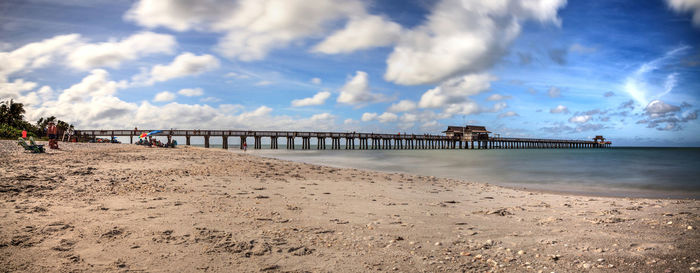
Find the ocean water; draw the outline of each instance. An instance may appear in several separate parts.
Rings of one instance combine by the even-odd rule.
[[[633,148],[621,147],[606,149],[552,149],[464,150],[300,150],[289,151],[282,146],[280,150],[272,150],[265,147],[261,150],[247,149],[251,153],[268,157],[338,167],[356,168],[389,172],[399,172],[422,175],[455,178],[467,181],[482,182],[517,188],[592,195],[635,197],[674,198],[700,198],[700,148]]]

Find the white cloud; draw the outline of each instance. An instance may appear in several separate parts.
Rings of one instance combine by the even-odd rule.
[[[409,113],[404,113],[400,118],[401,121],[407,123],[412,123],[416,121],[418,121],[419,118],[417,114]]]
[[[207,54],[198,56],[188,52],[186,52],[176,57],[169,65],[155,65],[150,71],[147,76],[141,75],[137,76],[137,78],[147,78],[145,81],[146,84],[152,84],[156,82],[163,82],[171,79],[193,75],[198,75],[217,68],[220,66],[218,59],[211,55]]]
[[[224,33],[216,48],[222,55],[246,61],[261,60],[273,49],[285,47],[304,38],[319,36],[326,32],[326,26],[337,20],[367,14],[361,1],[349,0],[316,0],[311,5],[308,1],[298,0],[275,0],[203,1],[198,2],[175,0],[144,0],[136,2],[125,15],[126,19],[151,28],[162,26],[179,31],[197,30]]]
[[[258,86],[266,86],[271,85],[275,82],[264,80],[257,82],[253,85]]]
[[[25,107],[28,106],[34,106],[40,104],[42,100],[37,93],[38,92],[31,92],[21,97],[16,101],[23,103]]]
[[[40,88],[38,92],[36,92],[44,98],[48,99],[52,97],[54,92],[52,88],[49,86],[42,86],[44,87]]]
[[[97,69],[92,71],[84,79],[65,90],[52,91],[50,87],[42,87],[36,94],[50,94],[55,92],[59,94],[58,98],[45,101],[35,105],[26,105],[26,116],[28,120],[36,120],[40,117],[53,115],[60,119],[71,123],[82,129],[115,128],[132,128],[136,125],[140,128],[171,128],[175,123],[179,128],[186,129],[254,128],[260,130],[335,130],[335,120],[326,115],[319,115],[313,118],[294,118],[283,115],[273,115],[273,108],[262,106],[249,110],[240,105],[222,104],[215,108],[208,105],[196,104],[183,104],[172,102],[162,105],[154,105],[147,101],[143,101],[139,104],[123,101],[115,96],[120,89],[127,87],[125,82],[116,82],[109,79],[109,75],[105,70]],[[29,94],[25,97],[37,98],[33,95]]]
[[[272,112],[273,109],[266,106],[261,106],[251,112],[245,113],[244,113],[243,117],[248,118],[253,117],[257,117],[267,115]]]
[[[120,41],[114,41],[92,44],[83,44],[74,49],[68,56],[69,63],[72,67],[85,70],[97,67],[118,67],[123,61],[136,59],[143,56],[158,53],[172,53],[176,45],[175,38],[171,35],[152,33],[154,32],[140,32]]]
[[[102,69],[93,69],[89,75],[82,79],[80,83],[73,85],[67,89],[63,90],[61,94],[58,98],[58,101],[63,104],[68,104],[82,102],[87,102],[89,98],[96,98],[101,99],[105,97],[109,97],[115,94],[119,88],[123,88],[127,85],[125,81],[117,82],[109,80],[109,73]]]
[[[505,102],[498,102],[490,107],[484,107],[473,101],[469,99],[457,102],[446,104],[442,112],[439,116],[439,118],[449,118],[455,115],[469,115],[485,113],[489,113],[498,112],[506,108],[509,105]]]
[[[491,67],[506,53],[508,48],[521,31],[521,23],[526,20],[536,20],[542,23],[550,23],[559,24],[556,11],[565,5],[566,0],[534,0],[528,1],[510,0],[492,1],[470,0],[441,0],[432,10],[425,23],[405,32],[387,60],[387,70],[384,76],[386,80],[405,85],[413,85],[433,83],[464,74],[480,73]]]
[[[555,86],[551,87],[550,88],[547,93],[549,97],[554,98],[560,97],[561,95],[561,90],[557,87],[553,87]]]
[[[507,103],[505,102],[497,102],[499,103],[495,103],[493,106],[488,112],[497,112],[502,110],[506,108],[507,107]]]
[[[672,73],[666,76],[663,87],[656,86],[649,83],[647,79],[647,75],[668,64],[670,60],[675,58],[682,53],[690,49],[688,46],[681,46],[667,52],[661,57],[642,64],[632,73],[626,77],[624,84],[624,91],[636,101],[639,105],[648,105],[650,97],[657,99],[671,91],[675,87],[676,83],[675,74]],[[652,95],[655,93],[657,94],[656,96]]]
[[[380,115],[376,113],[364,113],[361,118],[361,120],[365,122],[372,121],[376,120],[382,123],[394,122],[398,120],[398,116],[396,114],[388,112],[385,112]]]
[[[491,95],[485,100],[490,101],[497,101],[504,100],[512,98],[511,96],[506,96],[498,94],[495,94]]]
[[[448,118],[451,116],[448,114],[437,114],[431,111],[421,111],[419,112],[404,113],[400,118],[400,122],[404,124],[401,126],[406,126],[409,124],[417,122],[424,123],[431,121]]]
[[[244,61],[259,60],[265,57],[269,51],[289,45],[293,41],[308,37],[317,35],[324,32],[324,24],[352,14],[364,13],[364,9],[361,3],[354,1],[326,0],[314,1],[313,5],[301,0],[270,0],[266,1],[250,0],[241,0],[232,12],[214,24],[213,28],[227,33],[220,41],[217,47],[219,52],[225,56],[239,59]]]
[[[450,103],[449,98],[447,95],[442,94],[442,88],[438,86],[425,92],[421,97],[420,102],[419,100],[418,106],[422,108],[438,108],[446,105]]]
[[[588,54],[597,51],[597,48],[593,47],[587,47],[583,45],[576,43],[574,44],[573,44],[569,47],[569,51],[578,53],[583,54]]]
[[[226,5],[227,1],[208,1],[194,7],[196,3],[191,1],[146,0],[136,2],[126,13],[123,17],[127,20],[135,22],[145,27],[154,28],[162,26],[170,28],[179,31],[185,31],[200,28],[197,25],[205,22],[213,16],[223,16],[224,9],[234,8],[234,5]]]
[[[168,102],[174,100],[176,97],[177,96],[173,93],[166,91],[162,91],[164,92],[157,93],[154,97],[153,101],[156,102]]]
[[[238,104],[220,104],[218,107],[221,111],[227,114],[232,114],[237,113],[245,109],[246,108],[242,105]]]
[[[692,19],[693,25],[700,28],[700,1],[696,0],[666,0],[667,5],[669,5],[674,11],[679,12],[690,12],[693,14]]]
[[[581,115],[577,116],[574,116],[569,119],[569,122],[576,123],[584,123],[588,122],[591,118],[591,116],[589,115]]]
[[[311,116],[310,119],[312,121],[317,121],[332,120],[336,117],[335,116],[329,113],[323,113],[319,114],[316,114]]]
[[[558,105],[557,107],[550,109],[549,113],[556,114],[562,113],[567,114],[569,113],[569,111],[567,107],[562,105]]]
[[[674,113],[680,111],[681,109],[680,107],[668,104],[660,100],[654,100],[647,105],[645,109],[645,113],[651,117],[656,118],[665,116],[670,113]]]
[[[417,104],[414,102],[410,100],[402,100],[397,103],[392,104],[388,109],[387,111],[396,113],[401,112],[407,112],[415,110],[417,108]]]
[[[400,25],[390,21],[383,17],[375,15],[370,15],[361,17],[352,18],[343,29],[337,31],[315,46],[312,51],[328,54],[347,53],[368,48],[391,45],[399,39],[402,29]]]
[[[474,95],[484,92],[490,89],[490,82],[496,79],[496,78],[486,73],[481,74],[472,74],[446,81],[439,86],[429,90],[424,93],[419,101],[418,106],[422,108],[427,108],[460,107],[456,105],[468,101],[468,97]],[[467,103],[465,106],[470,108],[476,104],[474,103]],[[468,111],[457,111],[460,112],[470,112]]]
[[[318,85],[322,83],[322,80],[320,78],[314,77],[316,78],[313,78],[309,81],[313,84],[314,84]]]
[[[34,89],[38,84],[34,82],[26,81],[22,79],[16,79],[12,82],[8,82],[0,81],[0,100],[9,99],[16,99],[23,95],[22,94],[26,92]]]
[[[200,88],[193,88],[195,89],[190,88],[186,88],[178,91],[178,94],[189,97],[200,96],[204,94],[203,90]]]
[[[398,116],[396,114],[388,112],[385,112],[377,117],[377,120],[382,123],[393,122],[397,120],[398,118]]]
[[[363,113],[362,117],[361,115],[361,120],[365,122],[366,122],[370,121],[375,120],[378,115],[377,113]]]
[[[438,121],[433,120],[433,121],[424,122],[421,126],[423,128],[428,131],[440,129],[439,128],[443,126],[441,126]]]
[[[240,79],[247,79],[251,77],[248,75],[238,73],[234,72],[229,72],[224,75],[224,77],[228,77]]]
[[[68,35],[61,35],[38,42],[30,43],[12,51],[8,52],[0,52],[0,82],[6,82],[9,75],[19,72],[27,73],[34,69],[44,67],[50,64],[58,58],[66,55],[72,51],[76,46],[82,44],[80,34],[70,34]]]
[[[212,96],[208,97],[207,97],[200,99],[200,102],[217,102],[221,101],[221,99],[214,97],[210,97]]]
[[[293,100],[291,103],[292,106],[297,107],[320,105],[324,104],[327,99],[331,96],[331,93],[326,91],[322,91],[309,98],[299,99]]]
[[[129,114],[134,112],[138,107],[136,104],[123,101],[114,96],[118,90],[127,86],[125,82],[117,82],[109,80],[109,73],[101,69],[95,69],[78,83],[73,85],[66,89],[58,91],[60,94],[56,100],[44,100],[41,105],[27,108],[27,116],[29,120],[35,120],[43,116],[53,115],[60,119],[85,128],[92,126],[96,127],[100,126],[115,127],[122,128],[126,124],[131,124]],[[49,87],[39,89],[39,93],[47,94],[52,92]]]
[[[28,44],[9,52],[0,52],[0,82],[6,82],[9,75],[20,72],[25,73],[57,63],[83,70],[105,66],[115,67],[128,60],[133,60],[139,57],[157,53],[171,53],[176,44],[175,39],[170,35],[160,34],[149,32],[142,32],[130,36],[120,41],[111,41],[100,43],[88,43],[78,34],[60,35],[37,42]]]
[[[659,99],[660,98],[668,94],[669,93],[676,87],[677,83],[677,77],[678,73],[670,73],[672,74],[668,74],[664,82],[663,92],[657,95],[653,97]]]
[[[353,105],[360,105],[383,101],[387,99],[384,95],[370,92],[368,77],[367,73],[362,71],[356,71],[355,76],[347,81],[344,86],[340,90],[340,94],[336,102]]]
[[[343,123],[345,125],[351,125],[359,123],[359,122],[350,118],[346,119],[345,119]]]
[[[499,118],[510,117],[515,117],[520,115],[518,114],[517,113],[512,111],[508,111],[503,113],[498,116]]]
[[[3,51],[11,49],[14,46],[10,43],[6,42],[0,42],[0,51]]]
[[[689,104],[684,102],[679,106],[669,104],[660,100],[653,100],[644,109],[645,118],[636,122],[638,124],[646,124],[648,128],[654,128],[660,131],[677,131],[683,129],[683,123],[685,123],[696,120],[700,111],[698,109],[682,112],[683,109],[692,106]]]

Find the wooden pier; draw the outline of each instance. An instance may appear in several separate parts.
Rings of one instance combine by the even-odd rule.
[[[471,134],[464,133],[466,127],[461,127],[462,134],[445,133],[447,135],[417,134],[387,134],[344,132],[308,132],[286,131],[251,131],[229,130],[162,130],[152,136],[166,136],[169,143],[174,136],[185,137],[186,145],[190,145],[192,137],[203,138],[205,147],[209,149],[211,137],[222,138],[222,149],[229,149],[229,138],[234,137],[240,138],[240,143],[250,144],[249,137],[253,140],[251,148],[256,149],[262,149],[262,138],[270,138],[270,149],[279,149],[279,138],[286,138],[286,149],[298,149],[295,145],[297,140],[301,140],[301,150],[312,150],[312,139],[316,140],[316,149],[346,150],[413,149],[534,149],[557,148],[607,148],[611,146],[610,142],[599,136],[592,140],[571,140],[549,139],[493,137],[484,132],[478,132]],[[93,139],[100,137],[130,137],[130,143],[143,132],[149,132],[157,130],[75,130],[75,134],[80,140]],[[330,139],[330,145],[327,144]]]

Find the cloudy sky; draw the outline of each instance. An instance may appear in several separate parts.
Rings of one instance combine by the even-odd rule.
[[[207,1],[183,0],[5,0],[0,3],[0,98],[25,102],[30,121],[52,114],[83,129],[96,128],[265,129],[429,133],[438,133],[447,125],[480,124],[503,136],[575,138],[588,138],[601,133],[619,145],[700,145],[700,123],[697,118],[700,107],[700,0],[598,1],[535,0],[418,0],[396,1],[315,0],[271,0]]]

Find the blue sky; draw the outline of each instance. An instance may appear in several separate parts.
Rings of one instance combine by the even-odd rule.
[[[438,133],[447,125],[480,124],[503,136],[566,138],[582,139],[601,134],[622,145],[700,146],[698,118],[700,83],[700,0],[618,1],[475,1],[437,0],[393,1],[287,0],[194,1],[154,0],[126,1],[93,1],[9,0],[0,3],[0,96],[25,102],[29,120],[52,114],[81,128],[134,128],[262,129]]]

